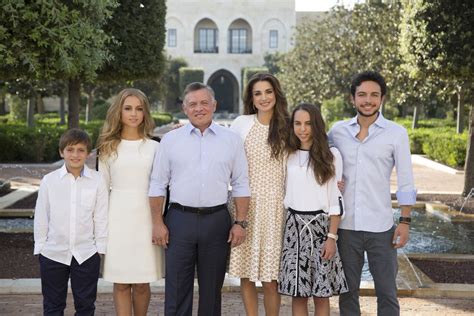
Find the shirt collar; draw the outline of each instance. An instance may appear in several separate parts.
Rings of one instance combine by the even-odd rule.
[[[211,131],[213,134],[217,134],[218,132],[218,128],[217,124],[213,121],[212,121],[210,126],[205,130],[207,130]],[[188,134],[191,134],[197,128],[195,127],[189,122],[184,127],[186,130]]]
[[[84,165],[84,166],[80,174],[81,177],[85,177],[92,178],[92,174],[91,169]],[[68,174],[69,173],[66,167],[66,163],[64,163],[62,167],[60,169],[60,178],[62,178]]]
[[[60,178],[62,178],[68,174],[67,168],[66,167],[66,163],[64,163],[62,167],[60,169]]]
[[[379,114],[376,120],[373,124],[377,125],[378,127],[385,128],[387,123],[387,121],[383,116],[381,112],[379,112]],[[350,119],[348,123],[348,124],[352,126],[358,124],[357,118],[357,114],[356,116]]]

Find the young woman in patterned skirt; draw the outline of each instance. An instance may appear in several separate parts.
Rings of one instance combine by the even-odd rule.
[[[337,186],[337,175],[342,175],[342,159],[336,148],[329,148],[325,128],[325,124],[318,109],[313,104],[300,104],[294,109],[291,119],[292,126],[288,146],[289,155],[287,165],[286,192],[284,202],[287,211],[279,278],[279,293],[292,296],[292,307],[293,315],[308,315],[307,300],[312,296],[315,307],[315,315],[329,315],[329,297],[349,291],[336,245],[338,225],[343,215],[343,203],[342,196]]]

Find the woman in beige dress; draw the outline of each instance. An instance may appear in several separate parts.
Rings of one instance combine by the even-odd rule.
[[[229,274],[241,278],[241,292],[247,315],[258,315],[258,300],[255,282],[262,281],[264,297],[264,304],[266,315],[279,315],[280,297],[277,290],[277,284],[281,251],[284,216],[284,208],[283,204],[284,194],[285,166],[284,162],[286,141],[288,137],[289,115],[287,108],[287,102],[276,77],[268,73],[258,73],[251,78],[244,92],[244,115],[239,117],[232,123],[231,128],[240,134],[243,139],[249,168],[249,178],[251,193],[246,240],[242,245],[233,248],[231,252]]]
[[[162,265],[163,260],[161,248],[152,244],[152,226],[151,213],[148,200],[148,186],[152,165],[159,143],[150,139],[154,126],[147,97],[138,89],[125,89],[120,92],[115,101],[108,110],[106,120],[99,139],[99,170],[103,175],[110,188],[109,209],[109,230],[107,248],[104,265],[104,279],[114,283],[113,294],[116,315],[146,315],[151,296],[149,283],[162,278],[164,273]]]

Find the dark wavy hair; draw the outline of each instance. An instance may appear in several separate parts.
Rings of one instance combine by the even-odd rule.
[[[257,73],[251,77],[244,91],[243,101],[244,103],[244,114],[248,115],[257,113],[257,110],[253,103],[252,97],[253,87],[257,82],[266,81],[272,86],[275,96],[275,104],[273,114],[270,121],[269,132],[267,141],[271,147],[272,153],[272,157],[277,158],[281,158],[285,150],[287,140],[289,135],[288,130],[289,118],[288,105],[287,100],[281,88],[281,85],[276,77],[269,73]]]
[[[335,176],[334,157],[329,148],[327,135],[325,129],[325,123],[319,110],[314,104],[302,103],[295,107],[291,116],[291,126],[289,140],[287,146],[289,154],[296,152],[300,147],[301,143],[294,131],[294,122],[296,111],[305,111],[310,115],[312,144],[309,153],[308,165],[307,166],[312,168],[317,182],[322,185]]]
[[[351,79],[351,84],[350,86],[351,94],[354,98],[355,96],[356,88],[360,86],[363,82],[368,81],[372,81],[377,83],[380,87],[381,91],[381,95],[382,97],[386,95],[387,91],[387,86],[384,78],[380,73],[373,71],[365,71],[354,75]]]

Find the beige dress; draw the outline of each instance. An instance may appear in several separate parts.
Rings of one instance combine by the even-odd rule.
[[[249,177],[251,196],[248,217],[249,224],[245,242],[241,245],[232,249],[230,260],[229,274],[241,278],[249,278],[252,282],[259,281],[268,282],[278,279],[282,242],[284,211],[283,201],[284,197],[284,173],[285,169],[283,160],[278,160],[271,157],[271,148],[267,141],[269,126],[262,125],[256,120],[245,139],[244,143],[249,169]],[[229,207],[233,210],[233,204]]]
[[[160,143],[147,139],[138,141],[121,140],[117,150],[117,157],[109,157],[106,162],[100,164],[99,170],[103,175],[110,187],[108,228],[109,227],[107,250],[105,257],[103,276],[105,280],[116,283],[147,283],[155,281],[164,276],[164,257],[162,248],[152,244],[152,222],[148,196],[149,180],[155,153]]]

